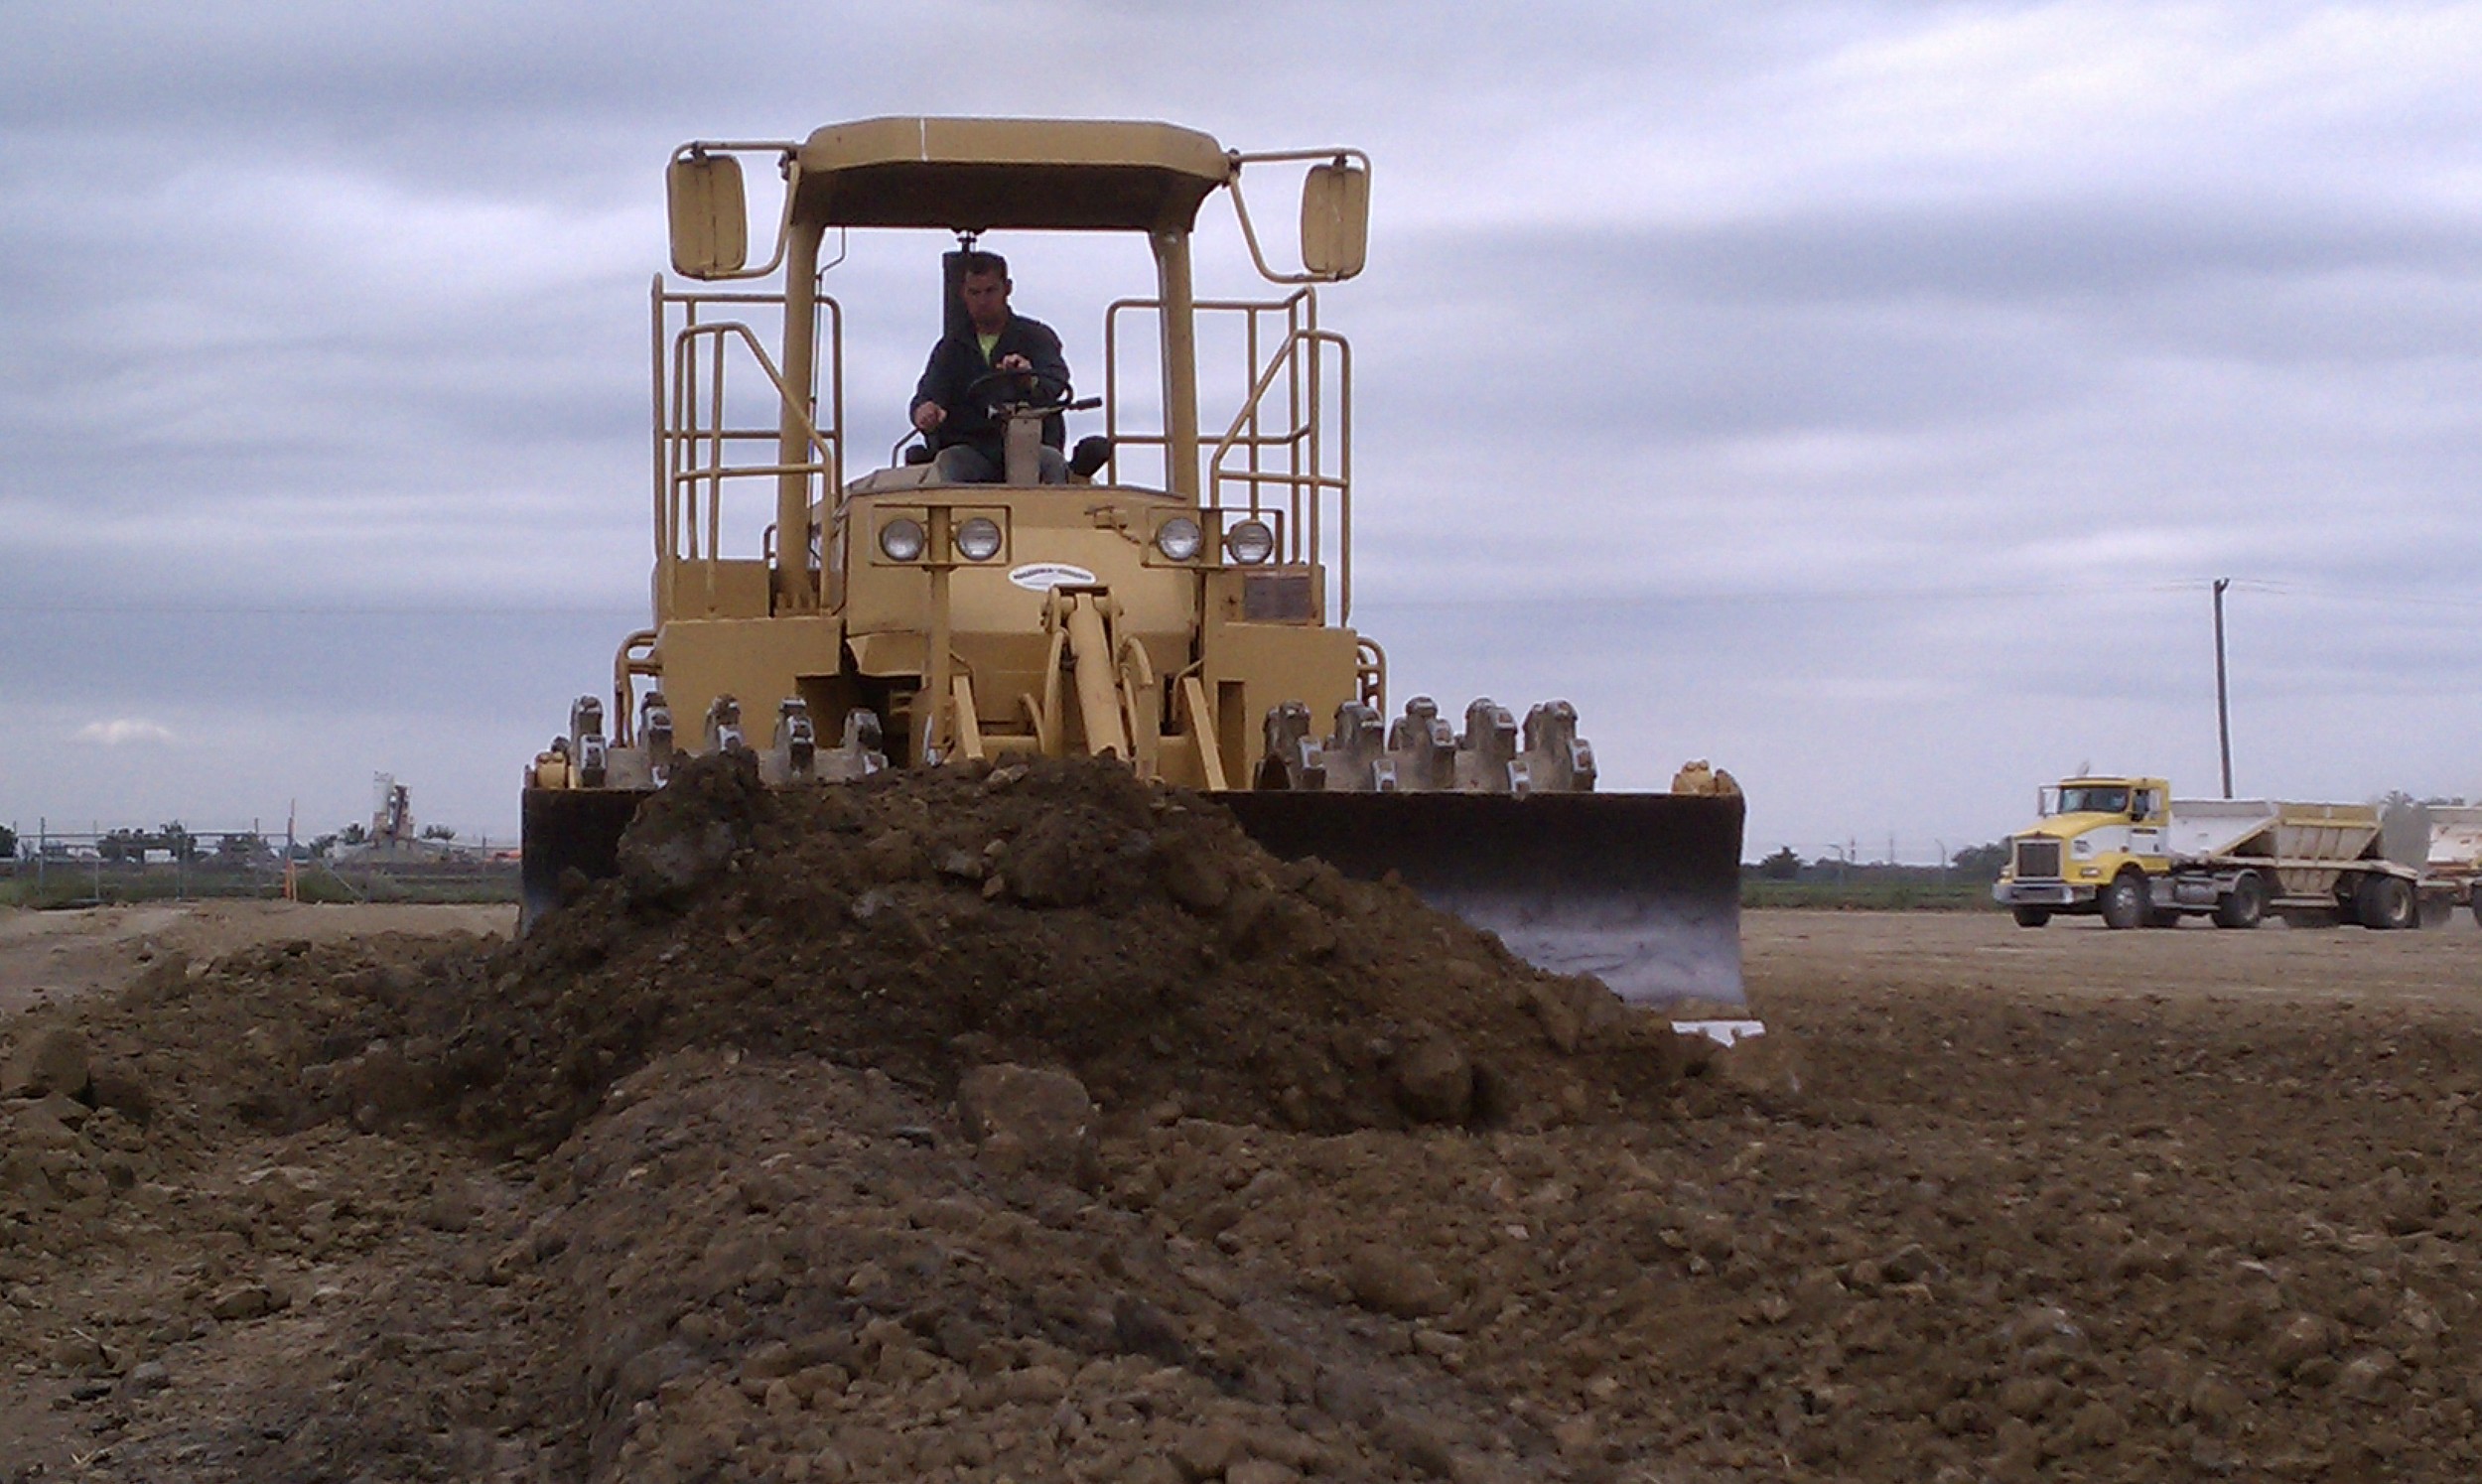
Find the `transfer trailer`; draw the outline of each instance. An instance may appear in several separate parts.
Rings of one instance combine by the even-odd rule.
[[[2424,925],[2447,921],[2457,906],[2468,906],[2482,924],[2482,805],[2429,805],[2424,808],[2428,826],[2423,908]]]

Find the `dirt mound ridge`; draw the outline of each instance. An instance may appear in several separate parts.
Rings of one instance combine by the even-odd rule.
[[[1061,1067],[1081,1078],[1108,1115],[1173,1101],[1188,1115],[1321,1133],[1421,1125],[1541,1124],[1645,1112],[1673,1086],[1681,1063],[1668,1025],[1630,1012],[1593,981],[1545,975],[1401,887],[1348,881],[1324,866],[1275,860],[1207,802],[1141,783],[1117,764],[1080,760],[888,774],[854,785],[781,792],[762,789],[746,758],[695,761],[644,807],[621,844],[621,877],[573,890],[570,903],[514,949],[445,1053],[470,1093],[463,1121],[544,1147],[565,1134],[616,1078],[665,1052],[705,1046],[832,1056],[944,1098],[971,1067],[1001,1061]]]

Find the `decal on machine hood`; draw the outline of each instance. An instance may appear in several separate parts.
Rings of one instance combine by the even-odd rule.
[[[1062,586],[1092,586],[1096,581],[1095,575],[1083,568],[1063,563],[1032,563],[1012,569],[1007,576],[1013,584],[1027,590],[1039,592]]]

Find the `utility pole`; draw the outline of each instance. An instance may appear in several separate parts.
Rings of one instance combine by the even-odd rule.
[[[2224,594],[2231,584],[2231,578],[2217,578],[2213,584],[2213,599],[2217,696],[2223,798],[2229,800],[2233,798],[2233,781],[2230,737],[2224,611]]]

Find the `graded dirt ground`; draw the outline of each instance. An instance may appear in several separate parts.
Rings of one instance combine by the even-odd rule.
[[[2482,1176],[2465,1147],[2482,1115],[2482,935],[2467,918],[2436,932],[2020,929],[1993,914],[1750,913],[1744,932],[1758,1046],[1716,1058],[1526,970],[1397,894],[1255,859],[1203,819],[1074,777],[849,799],[810,819],[724,798],[524,946],[383,913],[332,934],[272,913],[189,957],[170,923],[133,939],[128,974],[0,1021],[0,1064],[30,1093],[81,1051],[83,1092],[0,1104],[0,1479],[1094,1479],[2062,1480],[2475,1478],[2482,1384]]]
[[[158,952],[178,952],[202,962],[250,944],[282,939],[333,942],[379,930],[431,934],[509,932],[516,916],[514,906],[471,905],[309,904],[283,901],[211,900],[56,911],[0,910],[0,1016],[49,1003],[67,1003],[98,990],[116,990]]]

